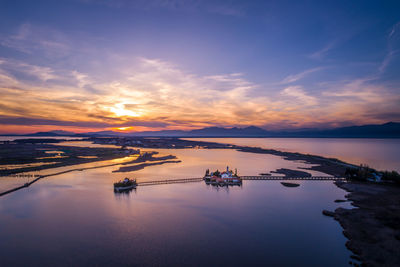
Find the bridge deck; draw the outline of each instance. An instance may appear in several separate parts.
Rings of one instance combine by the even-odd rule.
[[[300,177],[295,177],[275,176],[241,176],[242,180],[306,180],[325,181],[329,181],[344,180],[346,179],[342,177],[326,176],[322,176]],[[171,179],[157,180],[149,181],[137,182],[138,187],[139,186],[145,186],[149,185],[166,184],[181,183],[198,182],[203,181],[203,178],[184,178],[182,179]]]
[[[148,185],[165,184],[182,183],[195,182],[199,182],[203,181],[203,178],[187,178],[183,179],[173,179],[159,180],[149,181],[137,182],[137,185],[144,186]]]

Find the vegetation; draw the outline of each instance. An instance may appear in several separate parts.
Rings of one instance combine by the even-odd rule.
[[[219,177],[221,176],[221,172],[220,174],[219,170],[216,170],[213,174],[214,176]]]
[[[374,178],[374,174],[376,171],[368,166],[369,165],[365,165],[361,164],[358,168],[346,168],[345,175],[348,178],[352,180],[366,181],[366,180],[370,178]]]
[[[136,180],[123,180],[125,181],[121,181],[114,183],[114,187],[125,187],[129,186],[136,185]]]
[[[400,184],[400,175],[398,172],[394,171],[383,171],[379,172],[374,169],[370,168],[368,165],[364,165],[362,164],[357,168],[347,168],[345,172],[345,176],[349,179],[351,180],[366,181],[370,179],[375,180],[379,178],[383,181],[388,181],[393,182],[397,184]]]
[[[394,171],[386,171],[382,172],[382,180],[388,181],[392,181],[398,184],[400,184],[400,174],[398,172]]]

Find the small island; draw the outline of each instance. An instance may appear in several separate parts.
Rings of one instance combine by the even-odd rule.
[[[227,166],[226,171],[221,172],[218,170],[211,172],[207,168],[204,178],[203,178],[206,183],[206,184],[210,184],[216,186],[240,185],[242,184],[242,179],[238,176],[236,168],[234,173],[230,168],[229,170],[229,166]]]

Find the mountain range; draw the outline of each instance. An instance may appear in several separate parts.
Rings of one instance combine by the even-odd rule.
[[[308,129],[292,130],[270,131],[254,126],[242,128],[232,127],[234,128],[210,127],[188,131],[178,130],[149,131],[125,133],[110,131],[105,131],[82,133],[79,134],[60,130],[45,132],[39,132],[27,135],[30,136],[74,136],[79,137],[104,136],[126,136],[149,137],[277,137],[320,138],[400,138],[400,123],[394,122],[388,122],[388,123],[377,125],[368,125],[344,127],[329,129]]]

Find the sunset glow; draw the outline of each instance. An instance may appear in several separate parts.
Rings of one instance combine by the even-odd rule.
[[[400,1],[390,0],[130,0],[0,0],[0,241],[0,266],[229,266],[400,266],[400,223],[400,162]]]
[[[268,129],[283,129],[317,127],[321,128],[398,121],[400,113],[399,78],[398,72],[399,62],[400,22],[385,9],[387,20],[364,22],[375,14],[371,10],[363,10],[357,18],[351,15],[351,8],[345,9],[340,18],[333,12],[306,40],[301,36],[310,30],[305,26],[316,22],[320,17],[309,16],[333,8],[328,5],[317,4],[307,8],[290,5],[283,11],[270,4],[256,10],[252,5],[205,2],[199,5],[192,2],[159,5],[154,1],[145,8],[126,0],[115,6],[102,1],[76,1],[76,5],[97,10],[96,16],[79,11],[74,15],[77,23],[71,23],[63,16],[55,17],[72,3],[68,1],[62,4],[49,3],[45,8],[51,16],[40,19],[39,6],[19,6],[20,12],[30,10],[24,19],[11,21],[6,14],[8,9],[16,8],[6,0],[2,5],[2,25],[0,39],[0,133],[23,133],[59,129],[81,132],[121,129],[125,131],[172,129],[192,129],[211,126],[233,127],[254,125]],[[106,17],[109,12],[117,14],[112,29],[107,26]],[[165,25],[164,18],[172,18],[176,12],[180,17],[169,21],[170,25]],[[274,12],[269,24],[263,19],[269,12]],[[223,10],[237,10],[232,14],[214,10]],[[256,11],[264,9],[269,11],[262,15]],[[330,21],[342,21],[336,25],[330,25]],[[359,54],[360,48],[371,52]],[[376,26],[373,31],[368,30],[372,25]],[[367,40],[379,40],[375,44]]]

